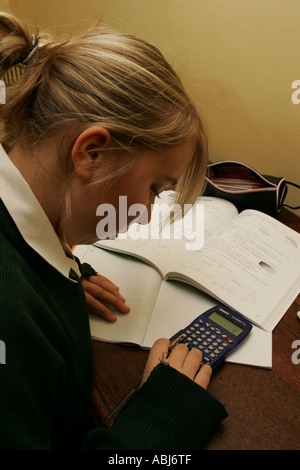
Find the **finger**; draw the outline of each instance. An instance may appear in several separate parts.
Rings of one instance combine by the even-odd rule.
[[[200,367],[202,359],[202,353],[199,349],[193,348],[195,349],[191,349],[187,355],[183,364],[182,371],[185,375],[194,380],[195,377]]]
[[[124,297],[120,294],[119,289],[119,287],[117,286],[111,281],[105,277],[101,275],[96,275],[98,276],[90,276],[88,280],[84,279],[83,278],[83,283],[89,283],[90,285],[94,285],[103,289],[118,297],[122,300],[125,301]]]
[[[114,288],[118,290],[119,290],[119,286],[118,286],[111,281],[111,280],[100,274],[99,275],[98,273],[96,277],[101,280],[103,281],[101,282],[106,282],[107,284],[112,286]]]
[[[127,313],[130,311],[130,307],[126,305],[122,298],[114,293],[112,293],[101,287],[88,281],[83,280],[82,284],[83,284],[84,291],[94,297],[96,301],[98,301],[101,303],[105,303],[113,307],[117,310],[122,313]]]
[[[93,278],[92,281],[94,281],[96,283],[100,282],[105,288],[110,289],[110,288],[115,292],[119,292],[119,286],[118,286],[115,284],[109,279],[99,274]]]
[[[110,322],[112,322],[116,321],[117,317],[110,311],[108,307],[101,303],[97,300],[91,295],[89,293],[85,292],[86,301],[88,310],[89,312],[99,316],[106,320]]]
[[[166,358],[168,354],[168,350],[170,345],[170,341],[169,340],[165,338],[161,338],[156,341],[153,345],[150,351],[146,365],[144,371],[143,377],[141,383],[145,382],[149,376],[152,370],[163,360],[165,361]]]
[[[212,375],[212,367],[207,364],[206,364],[201,367],[194,380],[194,381],[205,389],[207,389]]]
[[[183,365],[189,352],[187,345],[183,343],[176,345],[172,350],[170,354],[169,353],[168,361],[172,367],[176,368],[177,370],[181,370],[183,367]]]

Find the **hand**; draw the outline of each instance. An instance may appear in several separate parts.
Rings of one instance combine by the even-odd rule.
[[[187,346],[184,344],[179,344],[174,347],[168,357],[168,352],[170,344],[170,340],[162,338],[156,341],[152,347],[145,368],[143,378],[141,383],[145,382],[154,368],[162,361],[166,363],[188,377],[196,383],[206,389],[208,387],[212,373],[212,370],[210,366],[206,364],[199,369],[203,355],[199,349],[193,349],[189,351]]]
[[[119,292],[119,288],[108,279],[105,277],[98,274],[97,276],[91,276],[87,279],[83,278],[82,283],[86,299],[88,311],[101,317],[110,322],[113,322],[117,320],[116,315],[110,310],[108,306],[111,306],[119,312],[125,314],[129,312],[130,308],[126,305],[124,297]]]

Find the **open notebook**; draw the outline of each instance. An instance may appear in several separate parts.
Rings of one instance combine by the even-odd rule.
[[[114,343],[137,344],[144,348],[150,348],[156,339],[163,337],[169,338],[179,330],[209,308],[217,304],[215,300],[197,289],[177,281],[162,282],[159,274],[148,265],[137,259],[106,251],[95,246],[77,246],[73,253],[83,261],[91,264],[98,272],[107,277],[120,287],[120,291],[131,309],[129,313],[124,315],[114,311],[118,318],[116,322],[110,323],[90,313],[90,325],[92,338]],[[231,362],[269,368],[272,368],[272,333],[265,331],[254,325],[252,330],[243,344],[225,360]]]
[[[217,198],[202,197],[187,215],[192,225],[202,223],[204,244],[194,250],[186,249],[185,241],[191,239],[185,224],[173,225],[173,239],[155,239],[144,236],[149,227],[153,228],[153,219],[148,226],[131,225],[127,235],[122,234],[115,240],[98,241],[94,246],[76,247],[75,254],[84,262],[88,262],[99,272],[109,278],[120,287],[120,291],[132,311],[125,317],[120,315],[116,324],[108,324],[103,320],[91,316],[91,327],[93,337],[107,341],[138,344],[148,348],[161,336],[170,337],[210,307],[221,302],[238,311],[256,326],[244,344],[228,360],[267,367],[271,367],[271,333],[299,292],[300,288],[300,235],[273,218],[258,211],[248,210],[239,214],[234,206],[228,201]],[[160,200],[156,201],[157,206],[166,201],[172,205],[173,195],[166,192]],[[197,220],[197,205],[203,209],[204,218]],[[177,229],[184,230],[183,239],[177,239]],[[134,236],[139,232],[140,239]]]

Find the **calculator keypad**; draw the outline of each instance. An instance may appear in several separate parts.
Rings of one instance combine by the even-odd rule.
[[[199,319],[187,328],[181,336],[180,342],[188,345],[189,349],[197,348],[201,350],[202,354],[202,363],[206,363],[209,364],[223,354],[229,346],[235,341],[229,338],[228,338],[226,334],[222,333],[220,329],[210,324],[210,322]]]

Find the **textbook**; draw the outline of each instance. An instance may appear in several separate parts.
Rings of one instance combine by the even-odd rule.
[[[203,246],[196,250],[191,250],[185,241],[191,237],[186,229],[182,238],[175,237],[178,226],[174,223],[173,238],[168,239],[145,237],[144,233],[152,225],[137,227],[135,234],[140,230],[140,237],[121,236],[113,240],[98,241],[95,245],[77,247],[75,253],[82,261],[90,263],[94,268],[117,284],[131,309],[130,313],[125,315],[119,314],[117,322],[108,325],[104,320],[91,315],[91,329],[93,337],[109,341],[138,344],[144,347],[151,347],[154,340],[161,336],[170,337],[208,308],[220,302],[238,311],[260,329],[271,332],[300,292],[300,235],[277,220],[261,212],[249,210],[239,213],[231,202],[222,199],[210,197],[201,197],[189,213],[192,223],[197,204],[202,207],[204,216],[202,220],[203,236]],[[173,192],[166,192],[162,200],[171,204]],[[162,204],[161,200],[155,202]]]

